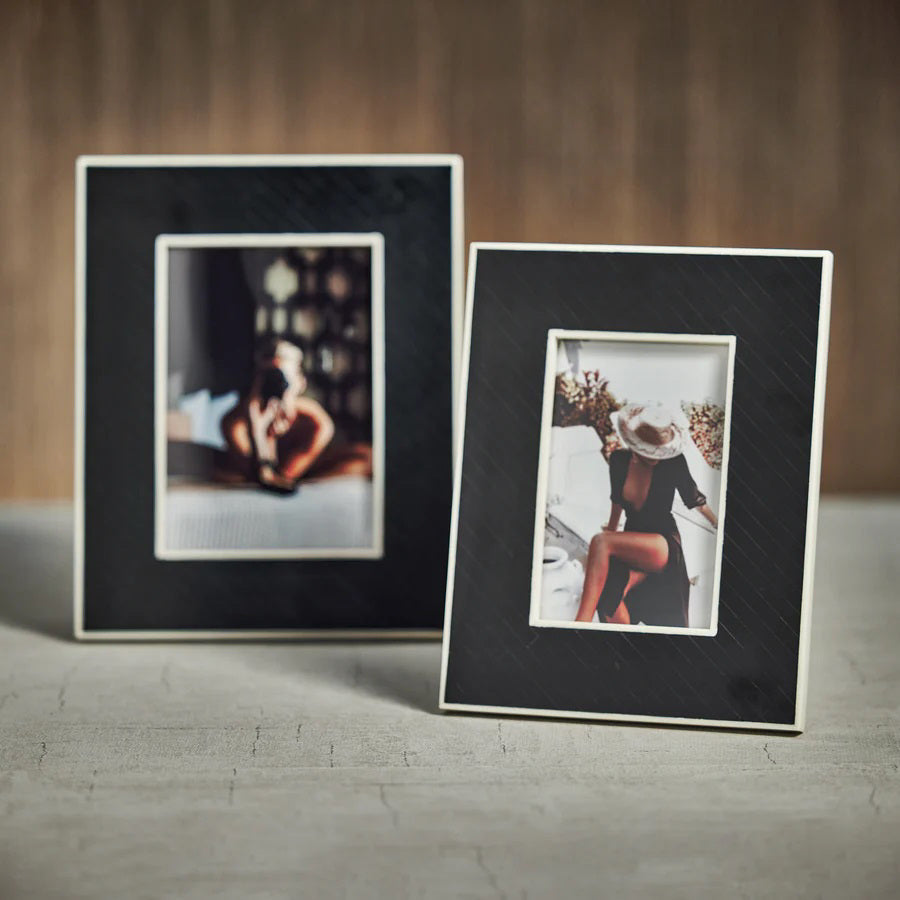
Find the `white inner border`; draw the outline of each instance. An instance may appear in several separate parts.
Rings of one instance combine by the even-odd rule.
[[[220,234],[158,235],[155,246],[155,541],[155,557],[161,560],[347,559],[376,559],[383,558],[385,433],[384,308],[384,242],[382,234],[330,234],[301,233],[297,234]],[[366,548],[330,548],[199,550],[167,549],[165,530],[167,494],[167,446],[166,427],[168,368],[169,256],[170,249],[204,249],[212,247],[227,247],[239,249],[254,247],[357,247],[370,249],[370,304],[371,326],[373,464],[372,545]]]
[[[623,631],[631,634],[658,633],[686,636],[715,636],[717,630],[722,551],[724,540],[725,506],[730,445],[731,411],[736,338],[730,335],[705,335],[591,331],[550,329],[548,333],[537,488],[531,596],[529,625],[539,627],[584,630]],[[715,559],[710,627],[702,628],[594,623],[565,622],[540,619],[542,566],[545,532],[545,519],[551,443],[551,430],[559,343],[563,340],[601,341],[628,343],[660,343],[684,345],[728,346],[724,433],[717,519]]]
[[[802,732],[805,726],[808,685],[808,666],[821,460],[833,264],[833,255],[830,251],[681,247],[492,242],[470,244],[467,282],[466,309],[459,405],[456,460],[448,569],[439,705],[442,710],[524,716],[716,727],[750,730]],[[640,253],[679,255],[714,255],[804,257],[820,258],[822,262],[815,385],[811,440],[808,501],[795,710],[795,721],[791,723],[773,723],[587,712],[576,710],[507,707],[447,702],[446,694],[460,498],[465,437],[465,419],[471,349],[474,296],[478,250],[503,251]]]
[[[174,629],[142,630],[138,629],[84,630],[84,556],[85,504],[84,487],[86,377],[85,373],[86,289],[87,175],[90,168],[275,167],[401,166],[446,167],[450,169],[451,198],[451,297],[453,421],[454,448],[460,443],[460,424],[455,412],[460,408],[459,380],[462,348],[464,237],[464,201],[463,158],[455,154],[311,154],[307,155],[83,155],[76,159],[75,298],[75,409],[73,615],[73,632],[76,639],[105,641],[114,640],[271,640],[305,638],[346,640],[359,639],[432,639],[440,637],[440,630],[359,628],[353,629]]]

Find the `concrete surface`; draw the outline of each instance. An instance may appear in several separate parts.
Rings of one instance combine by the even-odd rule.
[[[70,641],[70,514],[67,508],[6,508],[0,511],[0,898],[408,897],[529,898],[557,897],[886,897],[900,894],[900,730],[898,726],[900,609],[900,501],[841,500],[822,505],[807,734],[792,736],[441,715],[437,713],[438,644],[79,645]]]

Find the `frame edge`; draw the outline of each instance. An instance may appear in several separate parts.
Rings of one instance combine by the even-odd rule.
[[[824,416],[831,315],[831,302],[834,254],[830,251],[821,251],[822,264],[816,368],[810,459],[810,466],[803,587],[801,598],[801,617],[795,702],[795,722],[798,732],[804,732],[806,725],[811,635],[819,504],[821,489],[821,472],[824,437]]]
[[[464,312],[465,317],[462,341],[462,354],[458,392],[458,404],[456,416],[457,430],[455,437],[454,470],[450,530],[447,566],[447,583],[445,597],[445,608],[442,632],[442,644],[439,698],[439,707],[444,709],[452,616],[452,605],[455,580],[456,556],[464,447],[466,408],[471,348],[472,326],[474,315],[474,292],[478,250],[475,244],[470,243]]]
[[[75,330],[74,441],[74,512],[73,583],[73,637],[77,640],[84,640],[84,509],[85,505],[84,488],[84,450],[86,403],[86,307],[86,218],[88,157],[78,156],[75,162]]]

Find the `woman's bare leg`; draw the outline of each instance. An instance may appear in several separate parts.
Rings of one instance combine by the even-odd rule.
[[[631,623],[630,611],[626,603],[628,595],[631,589],[642,582],[647,577],[647,573],[635,570],[631,570],[629,579],[624,590],[622,599],[612,616],[605,616],[607,622],[611,623],[627,625]]]
[[[614,613],[610,616],[604,616],[607,623],[626,625],[631,624],[630,613],[623,597]]]
[[[668,561],[668,545],[662,535],[650,533],[632,532],[602,532],[592,539],[589,550],[581,602],[576,618],[579,622],[591,622],[607,578],[610,558],[614,556],[629,566],[643,572],[657,572],[662,570]]]
[[[611,616],[605,616],[607,623],[623,624],[626,625],[631,624],[631,615],[626,602],[628,595],[632,588],[639,584],[646,579],[648,573],[636,570],[631,570],[629,574],[629,579],[624,589],[622,598],[617,608]]]
[[[327,447],[308,469],[303,476],[303,481],[311,481],[322,480],[345,475],[360,475],[366,477],[371,477],[373,473],[373,455],[371,446],[359,443],[335,448],[331,446]]]

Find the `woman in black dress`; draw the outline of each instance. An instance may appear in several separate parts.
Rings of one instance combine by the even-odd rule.
[[[671,512],[675,489],[688,508],[697,508],[715,528],[718,521],[692,478],[682,451],[686,433],[673,414],[661,405],[630,404],[619,411],[615,420],[619,436],[628,449],[613,451],[609,461],[612,506],[608,524],[591,541],[587,560],[584,587],[576,621],[590,623],[596,610],[602,622],[687,627],[690,586],[680,536]],[[617,529],[623,510],[626,518],[623,532]]]

